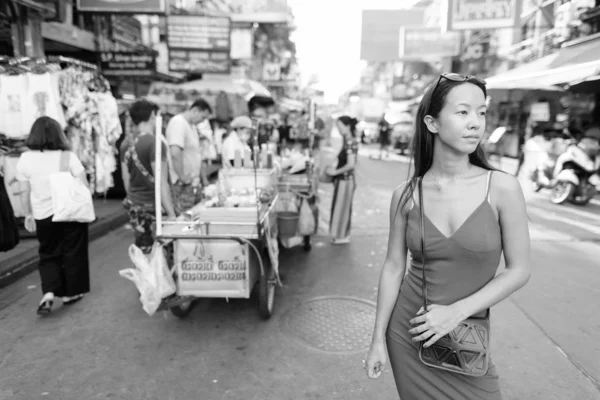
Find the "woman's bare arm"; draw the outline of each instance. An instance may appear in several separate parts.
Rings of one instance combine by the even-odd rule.
[[[389,233],[387,254],[381,271],[379,283],[378,294],[376,319],[372,342],[384,342],[387,328],[399,291],[406,267],[407,249],[405,237],[406,227],[406,215],[401,209],[397,211],[399,204],[401,195],[404,188],[403,184],[394,191],[390,207],[390,229]]]

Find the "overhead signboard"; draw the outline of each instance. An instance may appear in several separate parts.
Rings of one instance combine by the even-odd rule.
[[[399,52],[399,58],[403,60],[426,60],[434,58],[449,57],[457,56],[460,52],[460,35],[456,32],[450,32],[442,33],[440,28],[427,28],[403,27],[400,29]]]
[[[171,15],[167,17],[167,43],[170,48],[229,51],[230,49],[230,38],[231,22],[229,17],[217,17],[186,15]]]
[[[135,53],[129,52],[104,52],[100,54],[100,62],[102,73],[106,76],[152,76],[156,71],[156,58],[154,54],[150,52]]]
[[[169,49],[169,70],[179,72],[189,72],[200,73],[204,72],[211,73],[229,73],[231,64],[228,52],[216,52],[204,50],[183,50]]]
[[[77,0],[77,10],[83,12],[106,13],[146,14],[164,14],[166,11],[166,0]]]
[[[404,10],[364,10],[362,14],[361,53],[361,60],[372,61],[394,61],[398,60],[399,38],[399,31],[401,27],[422,27],[424,22],[424,10],[420,9],[406,9]]]
[[[171,71],[202,73],[226,73],[230,71],[231,32],[231,21],[229,17],[219,17],[188,15],[169,15],[167,19],[167,42],[169,49],[169,67]]]
[[[479,29],[477,30],[488,29],[513,28],[518,27],[519,23],[522,4],[522,0],[443,0],[442,5],[442,15],[448,16],[443,22],[442,31],[464,30]]]

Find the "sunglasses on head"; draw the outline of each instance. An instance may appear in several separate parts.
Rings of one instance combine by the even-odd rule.
[[[433,88],[432,93],[434,93],[440,83],[442,78],[452,81],[457,82],[469,82],[485,86],[486,84],[485,80],[474,76],[468,75],[463,75],[455,73],[445,73],[440,75]]]

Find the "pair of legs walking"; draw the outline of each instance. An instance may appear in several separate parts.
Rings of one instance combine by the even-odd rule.
[[[36,220],[37,235],[39,243],[39,271],[42,285],[43,299],[38,310],[38,314],[49,314],[54,297],[62,297],[67,304],[78,300],[90,290],[88,241],[88,224],[73,222],[53,222],[51,217],[41,220]]]

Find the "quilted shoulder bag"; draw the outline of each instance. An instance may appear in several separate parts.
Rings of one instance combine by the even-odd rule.
[[[489,309],[484,317],[471,317],[461,322],[453,331],[441,338],[434,344],[427,348],[423,347],[424,341],[420,341],[419,356],[424,364],[430,367],[475,377],[480,377],[486,375],[489,367],[490,349],[490,332]],[[419,179],[418,186],[420,217],[420,243],[422,262],[422,294],[424,311],[428,308],[426,270],[423,197],[422,184],[422,179]]]

